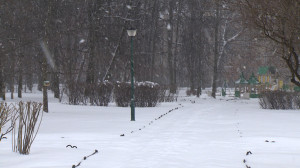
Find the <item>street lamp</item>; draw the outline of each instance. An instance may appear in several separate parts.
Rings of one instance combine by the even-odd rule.
[[[135,121],[135,104],[134,87],[134,72],[133,55],[133,38],[136,34],[136,29],[135,29],[132,28],[127,30],[128,36],[130,36],[131,40],[131,101],[130,105],[131,109],[131,121]]]

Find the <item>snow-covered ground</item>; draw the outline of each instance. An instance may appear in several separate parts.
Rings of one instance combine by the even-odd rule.
[[[156,108],[136,108],[136,122],[130,121],[130,108],[120,108],[111,103],[109,107],[75,106],[57,103],[57,100],[51,99],[49,105],[50,112],[45,114],[38,136],[32,146],[30,155],[20,155],[11,151],[11,135],[0,142],[0,168],[70,168],[80,162],[83,158],[98,150],[99,152],[83,161],[78,168],[243,168],[247,166],[254,168],[300,168],[300,110],[260,110],[257,99],[245,100],[237,100],[230,98],[222,98],[214,99],[203,96],[202,98],[188,97],[180,97],[177,102],[169,103],[162,103]],[[32,100],[41,101],[41,93],[24,94],[24,100]],[[77,148],[66,148],[67,145],[77,146]],[[21,100],[17,98],[13,101]]]

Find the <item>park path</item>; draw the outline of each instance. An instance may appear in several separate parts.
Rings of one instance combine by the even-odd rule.
[[[199,167],[203,168],[224,167],[228,167],[232,168],[245,166],[243,162],[244,156],[246,152],[244,148],[244,144],[241,131],[239,127],[238,109],[227,108],[222,104],[211,106],[213,104],[203,102],[193,103],[186,102],[183,107],[173,111],[158,120],[153,119],[153,124],[148,125],[137,132],[136,131],[132,134],[127,134],[114,144],[114,149],[119,151],[118,156],[113,159],[106,158],[107,164],[112,167],[133,168],[170,168],[177,167],[192,168]]]

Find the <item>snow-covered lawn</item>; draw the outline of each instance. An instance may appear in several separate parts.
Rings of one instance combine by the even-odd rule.
[[[161,104],[155,108],[136,108],[136,122],[130,122],[130,108],[122,108],[116,107],[112,104],[108,107],[74,106],[58,103],[55,99],[50,99],[49,109],[50,113],[45,114],[40,131],[32,147],[30,155],[20,155],[11,151],[11,135],[0,142],[0,168],[70,168],[97,149],[98,153],[83,161],[78,168],[242,168],[248,166],[254,168],[300,168],[300,110],[263,110],[259,108],[258,100],[239,100],[219,98],[215,100],[207,97],[197,98],[180,97],[178,102]],[[41,100],[41,94],[24,94],[25,99]],[[67,144],[78,148],[66,148]]]

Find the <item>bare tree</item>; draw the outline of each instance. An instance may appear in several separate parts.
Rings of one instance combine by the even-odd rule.
[[[284,61],[290,72],[290,78],[291,82],[300,87],[299,53],[300,51],[299,43],[300,43],[299,35],[300,23],[300,6],[299,1],[295,0],[270,0],[262,1],[256,0],[252,1],[248,0],[240,0],[235,4],[246,21],[247,21],[248,25],[256,29],[262,33],[265,37],[283,46],[282,55],[282,60]]]
[[[220,78],[219,77],[220,73],[223,68],[221,67],[221,63],[228,45],[237,39],[243,33],[244,29],[240,23],[239,26],[236,26],[235,22],[237,18],[238,13],[230,11],[229,9],[229,5],[231,4],[226,3],[226,1],[217,0],[216,3],[216,11],[215,40],[214,59],[213,76],[212,93],[212,97],[216,98],[216,88]],[[237,29],[233,31],[232,29]]]

